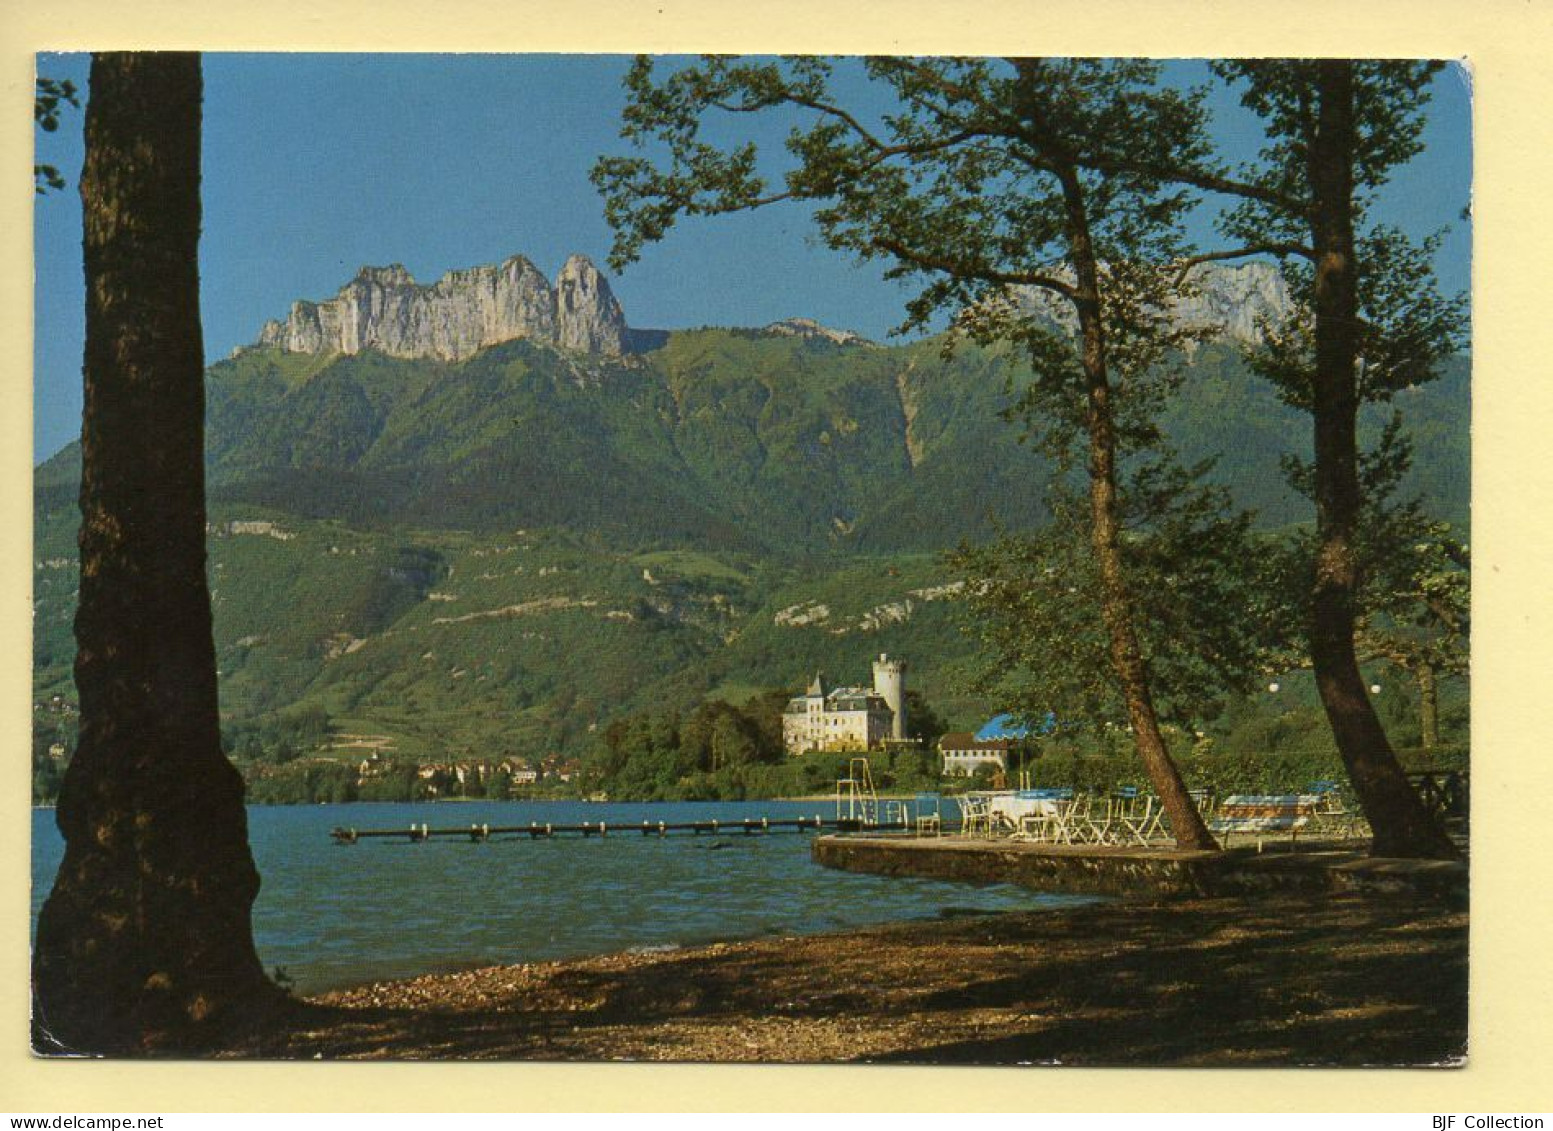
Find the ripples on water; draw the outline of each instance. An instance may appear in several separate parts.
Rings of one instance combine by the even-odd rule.
[[[856,875],[820,867],[809,860],[810,835],[786,831],[762,835],[644,837],[629,826],[650,822],[831,815],[824,802],[593,804],[570,802],[480,802],[426,805],[275,806],[249,808],[250,841],[264,884],[254,910],[255,939],[266,969],[284,968],[300,992],[313,993],[367,981],[497,964],[529,962],[632,950],[644,953],[719,940],[817,933],[889,921],[1072,905],[1088,897],[1041,894],[1009,885],[975,886],[922,879]],[[444,828],[472,825],[571,824],[602,821],[621,828],[607,837],[470,841],[366,841],[348,848],[331,843],[331,827],[408,828],[413,822]],[[52,882],[63,848],[50,810],[33,810],[33,919]]]

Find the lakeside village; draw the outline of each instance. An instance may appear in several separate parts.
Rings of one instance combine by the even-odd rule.
[[[907,661],[882,653],[872,664],[872,683],[829,686],[818,672],[799,696],[774,690],[742,709],[715,700],[688,714],[675,735],[673,765],[643,781],[631,781],[630,764],[641,770],[653,751],[633,750],[633,738],[661,739],[656,720],[620,719],[604,727],[599,758],[560,754],[415,760],[397,756],[386,736],[333,732],[323,712],[301,712],[261,731],[239,728],[224,733],[224,746],[248,781],[250,800],[261,803],[557,798],[640,800],[717,798],[715,790],[696,789],[697,762],[704,761],[711,775],[735,773],[746,797],[830,790],[847,755],[870,755],[885,767],[896,766],[901,787],[932,784],[935,778],[1001,788],[1010,782],[1011,761],[1026,739],[1040,735],[1002,713],[975,731],[944,732],[941,721],[907,690]],[[73,745],[77,706],[61,694],[35,704],[33,802],[52,802]],[[800,770],[781,774],[760,773],[774,769]]]

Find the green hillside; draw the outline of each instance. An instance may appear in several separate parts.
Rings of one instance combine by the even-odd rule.
[[[561,527],[639,544],[806,553],[846,550],[931,550],[989,535],[998,521],[1014,530],[1041,522],[1048,465],[1000,415],[1024,375],[1005,355],[966,346],[946,361],[937,339],[887,349],[729,329],[672,333],[658,350],[620,360],[580,359],[525,342],[504,343],[460,364],[396,360],[370,354],[320,360],[253,350],[210,371],[211,497],[350,522],[491,531],[514,527]],[[1278,463],[1283,454],[1309,455],[1309,419],[1278,401],[1228,347],[1207,347],[1193,359],[1191,380],[1163,421],[1187,459],[1219,456],[1218,476],[1271,527],[1302,520],[1309,509],[1286,485]],[[1464,359],[1437,383],[1403,394],[1397,401],[1418,434],[1421,457],[1410,488],[1455,522],[1466,518],[1468,377]],[[1374,435],[1387,414],[1371,408],[1365,428]]]
[[[415,758],[578,752],[614,717],[720,697],[740,702],[770,688],[795,688],[822,669],[831,681],[866,681],[869,659],[883,650],[910,660],[911,682],[952,726],[973,726],[995,707],[965,692],[974,660],[940,554],[957,543],[1041,523],[1048,466],[999,415],[1021,374],[1003,355],[968,347],[945,361],[936,340],[889,348],[712,328],[668,334],[651,352],[618,359],[583,359],[524,342],[503,343],[459,364],[361,356],[309,357],[255,349],[212,367],[208,382],[211,577],[224,714],[229,724],[326,715],[339,759],[377,748]],[[1165,423],[1186,457],[1219,456],[1216,475],[1271,528],[1306,519],[1308,507],[1284,485],[1278,459],[1308,449],[1308,421],[1251,378],[1229,348],[1203,348]],[[36,471],[35,696],[70,698],[79,450],[72,444]],[[1437,515],[1463,525],[1468,513],[1468,369],[1464,358],[1441,380],[1397,399],[1418,444],[1411,487]]]
[[[1000,415],[1023,374],[1006,356],[967,346],[945,361],[936,339],[888,349],[727,329],[673,333],[654,351],[622,359],[581,359],[525,342],[508,342],[458,364],[358,355],[314,358],[255,349],[211,368],[208,452],[211,499],[355,525],[486,531],[544,526],[600,534],[619,542],[801,555],[839,550],[932,550],[1041,522],[1048,465]],[[1309,506],[1286,486],[1278,461],[1286,454],[1309,456],[1309,419],[1278,401],[1228,347],[1204,347],[1194,359],[1188,384],[1163,421],[1187,460],[1217,456],[1217,476],[1271,528],[1306,519]],[[1467,513],[1469,382],[1466,359],[1458,359],[1441,380],[1397,397],[1419,447],[1409,491],[1424,495],[1433,511],[1462,525]],[[72,446],[38,469],[39,521],[73,502],[79,457]],[[1387,411],[1371,407],[1364,428],[1375,435]]]
[[[942,593],[943,568],[931,554],[792,565],[748,554],[620,548],[599,540],[551,531],[511,531],[497,536],[421,530],[364,530],[339,523],[219,504],[211,511],[210,566],[223,713],[232,720],[321,707],[339,732],[390,736],[394,751],[417,757],[577,750],[595,725],[628,711],[692,704],[710,692],[731,696],[797,684],[821,667],[838,679],[867,680],[869,658],[879,650],[915,655],[913,683],[937,702],[955,699],[949,655],[966,653]],[[71,526],[61,517],[42,526],[34,655],[37,696],[73,695],[71,622],[76,566],[60,547]]]

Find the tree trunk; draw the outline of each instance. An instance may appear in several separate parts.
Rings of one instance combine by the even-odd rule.
[[[1101,602],[1112,664],[1123,694],[1136,748],[1170,823],[1178,848],[1213,849],[1219,847],[1204,823],[1165,744],[1150,691],[1147,668],[1134,624],[1133,607],[1122,561],[1116,478],[1116,440],[1100,300],[1098,264],[1090,234],[1082,187],[1074,169],[1060,175],[1068,217],[1070,250],[1075,272],[1083,364],[1087,387],[1086,423],[1089,440],[1088,469],[1091,511],[1091,538],[1101,584]]]
[[[1382,856],[1455,858],[1459,854],[1406,779],[1367,694],[1355,653],[1356,601],[1360,578],[1354,542],[1360,511],[1357,430],[1358,303],[1353,224],[1354,165],[1356,145],[1352,62],[1326,61],[1317,64],[1317,119],[1311,132],[1307,161],[1312,192],[1311,231],[1315,252],[1316,365],[1312,392],[1315,454],[1315,496],[1318,540],[1311,608],[1311,655],[1318,691],[1347,771],[1374,833],[1373,853]]]
[[[276,1000],[252,943],[250,912],[260,881],[248,848],[242,781],[220,749],[215,661],[206,573],[203,449],[203,350],[198,301],[201,81],[198,55],[109,52],[92,60],[82,186],[87,297],[76,678],[81,710],[78,748],[62,784],[56,817],[67,850],[39,919],[34,954],[34,1045],[40,1051],[129,1053],[194,1048],[248,1006]]]
[[[1432,664],[1427,659],[1419,662],[1416,667],[1415,676],[1420,691],[1420,714],[1422,743],[1426,751],[1432,754],[1439,744],[1438,711],[1438,692],[1436,672]]]

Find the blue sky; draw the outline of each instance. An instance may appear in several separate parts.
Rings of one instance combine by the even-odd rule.
[[[403,263],[423,283],[452,270],[523,253],[550,276],[576,251],[603,265],[611,237],[587,171],[600,153],[623,151],[618,134],[625,56],[583,56],[208,54],[205,58],[202,309],[207,357],[214,362],[255,338],[264,319],[284,316],[293,300],[330,298],[363,264]],[[632,326],[761,325],[789,316],[807,316],[881,340],[901,320],[907,291],[883,281],[879,270],[821,248],[801,206],[780,206],[746,215],[683,223],[612,283]],[[83,294],[80,258],[81,113],[69,110],[57,134],[38,134],[38,159],[61,167],[71,188],[39,198],[36,207],[35,460],[43,460],[79,433]],[[1463,72],[1450,67],[1435,84],[1425,153],[1389,184],[1378,214],[1417,235],[1452,226],[1437,263],[1442,285],[1453,292],[1469,286],[1469,234],[1459,215],[1470,194],[1470,105]],[[1217,137],[1225,154],[1249,159],[1259,144],[1255,123],[1226,96],[1215,100]],[[85,55],[40,56],[39,73],[87,85]],[[1178,62],[1170,74],[1186,82],[1200,77],[1201,67]],[[1211,217],[1204,213],[1193,235],[1212,247]],[[779,145],[781,131],[774,127],[759,140]],[[868,97],[860,82],[851,95]]]

